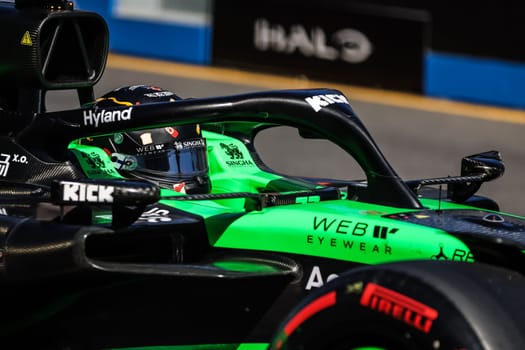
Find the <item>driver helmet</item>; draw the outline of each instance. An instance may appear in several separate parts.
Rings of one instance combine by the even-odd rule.
[[[188,194],[199,193],[209,193],[211,188],[208,173],[208,168],[206,144],[198,124],[165,127],[136,131],[130,131],[83,139],[81,143],[102,148],[108,155],[116,170],[124,177],[137,178],[153,181],[161,187]],[[119,88],[104,95],[85,107],[96,108],[102,108],[140,105],[149,103],[170,102],[182,99],[172,92],[154,86],[142,85],[134,85]]]

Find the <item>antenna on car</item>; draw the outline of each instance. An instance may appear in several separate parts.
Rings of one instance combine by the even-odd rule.
[[[442,195],[442,186],[440,183],[438,193],[438,207],[437,212],[440,213],[441,213],[441,209]]]

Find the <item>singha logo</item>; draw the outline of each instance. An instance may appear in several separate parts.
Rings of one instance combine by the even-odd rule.
[[[242,159],[244,158],[242,153],[238,148],[238,146],[232,143],[231,143],[228,145],[223,143],[219,143],[221,147],[230,158],[231,159]]]

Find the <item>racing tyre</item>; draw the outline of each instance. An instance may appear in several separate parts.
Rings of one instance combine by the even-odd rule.
[[[446,349],[455,350],[516,350],[525,348],[525,303],[523,299],[525,288],[525,277],[517,273],[490,265],[431,261],[414,261],[363,267],[349,271],[311,294],[296,307],[283,323],[271,345],[272,350],[317,350],[321,349],[340,350]]]

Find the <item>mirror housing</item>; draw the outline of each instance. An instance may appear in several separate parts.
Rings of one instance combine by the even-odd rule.
[[[45,100],[46,92],[52,90],[77,90],[80,105],[94,100],[93,86],[99,81],[105,68],[109,47],[109,31],[104,18],[93,12],[74,10],[73,1],[55,0],[16,0],[15,3],[0,2],[0,24],[2,53],[0,57],[0,117],[11,120],[9,132],[18,132],[21,125],[26,125],[34,114],[46,111]]]
[[[471,177],[473,181],[466,181],[451,183],[448,186],[448,197],[457,202],[463,202],[476,193],[483,182],[493,180],[503,175],[505,168],[503,160],[499,152],[497,151],[490,151],[468,156],[463,158],[461,162],[461,177],[465,179]]]

